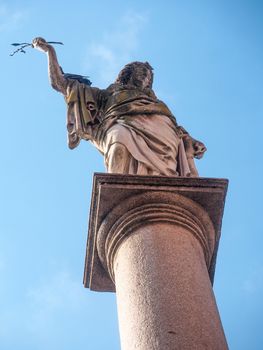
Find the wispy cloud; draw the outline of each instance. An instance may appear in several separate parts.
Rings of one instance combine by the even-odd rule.
[[[27,294],[27,302],[29,307],[29,311],[26,327],[29,332],[33,333],[41,333],[51,327],[58,314],[67,312],[75,312],[79,310],[83,307],[84,299],[83,297],[84,289],[79,281],[75,281],[68,272],[62,271],[53,276],[51,280],[44,282],[40,285],[29,290]]]
[[[27,18],[28,14],[28,12],[24,10],[16,9],[11,9],[8,5],[4,3],[0,3],[0,33],[2,32],[11,30],[15,28],[23,21]]]
[[[263,268],[261,267],[260,267],[251,272],[249,276],[245,279],[243,283],[242,288],[245,293],[250,295],[255,294],[262,293],[263,291]]]
[[[98,76],[99,84],[107,85],[115,79],[120,68],[131,60],[132,55],[136,50],[140,43],[139,35],[143,27],[147,21],[147,15],[133,12],[127,13],[117,21],[119,27],[110,32],[106,32],[102,34],[101,40],[90,44],[87,50],[87,57],[88,67],[86,63],[85,69],[90,71],[92,70]]]
[[[75,317],[81,317],[83,310],[89,309],[89,300],[86,295],[87,291],[83,288],[82,284],[79,280],[75,280],[73,276],[67,271],[58,271],[44,280],[36,285],[31,287],[26,291],[21,291],[19,298],[19,304],[17,299],[13,299],[13,304],[6,307],[5,303],[1,305],[0,324],[0,341],[11,341],[13,334],[16,334],[17,339],[25,340],[30,339],[34,342],[43,341],[47,341],[51,338],[54,338],[58,335],[56,334],[64,328],[58,329],[66,314],[68,318]],[[1,299],[4,300],[6,296],[7,290],[1,292]]]

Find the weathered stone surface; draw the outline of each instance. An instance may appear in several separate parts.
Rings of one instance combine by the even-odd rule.
[[[181,205],[183,200],[187,209],[187,199],[194,203],[193,208],[200,208],[199,216],[204,220],[203,225],[207,222],[211,222],[213,229],[207,237],[203,239],[199,237],[199,241],[203,243],[203,249],[208,243],[209,249],[204,249],[204,254],[207,255],[206,262],[211,282],[213,282],[218,245],[220,237],[221,225],[227,186],[228,181],[224,179],[168,177],[150,176],[138,176],[106,174],[95,174],[94,178],[92,199],[90,213],[89,231],[85,266],[84,281],[84,285],[92,290],[103,291],[115,291],[115,286],[110,276],[107,266],[103,265],[99,256],[98,249],[100,246],[100,251],[104,251],[101,255],[105,256],[105,243],[102,238],[103,232],[107,232],[117,222],[122,222],[125,215],[130,212],[135,211],[135,219],[137,215],[138,225],[146,223],[149,218],[139,215],[141,212],[139,207],[147,205],[152,206],[151,212],[155,212],[155,217],[159,215],[155,208],[167,205],[172,211],[177,209],[179,196],[181,200]],[[99,230],[101,232],[99,240],[98,237]],[[172,212],[171,216],[175,216]]]
[[[109,173],[131,174],[136,175],[199,176],[193,158],[201,158],[206,150],[205,144],[194,139],[183,127],[178,125],[175,117],[166,105],[157,97],[152,89],[153,79],[153,69],[148,62],[132,62],[126,65],[120,72],[115,82],[105,89],[93,88],[90,81],[85,77],[74,74],[65,74],[59,64],[55,50],[51,43],[40,37],[36,37],[31,43],[34,48],[47,54],[49,78],[53,88],[63,94],[67,103],[67,118],[68,144],[70,149],[77,147],[81,139],[90,140],[104,157],[104,163]]]
[[[173,350],[196,349],[201,350],[205,349],[222,350],[227,349],[226,342],[203,255],[202,247],[193,235],[185,228],[173,224],[161,223],[153,223],[134,230],[132,235],[121,244],[114,261],[114,276],[116,288],[121,346],[122,350]]]
[[[116,287],[121,346],[122,350],[167,350],[206,349],[221,350],[228,349],[216,304],[211,283],[213,279],[227,184],[227,180],[214,179],[157,177],[99,174],[95,173],[84,281],[85,286],[98,291],[114,291]]]

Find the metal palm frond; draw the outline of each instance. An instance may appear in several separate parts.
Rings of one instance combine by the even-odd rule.
[[[10,54],[10,56],[12,56],[19,52],[23,53],[27,53],[26,52],[24,49],[27,47],[32,47],[32,45],[33,44],[24,42],[22,43],[12,43],[11,45],[16,47],[19,46],[15,51]],[[52,41],[48,41],[47,43],[52,44],[56,44],[63,45],[63,43],[61,42]]]

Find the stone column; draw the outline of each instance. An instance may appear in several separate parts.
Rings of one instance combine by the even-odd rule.
[[[141,350],[228,349],[216,304],[212,288],[216,256],[219,239],[227,181],[222,179],[180,178],[95,174],[84,281],[85,286],[98,291],[116,291],[121,342],[122,350]]]

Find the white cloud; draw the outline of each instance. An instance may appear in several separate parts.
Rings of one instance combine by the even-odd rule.
[[[263,268],[261,267],[251,272],[249,276],[245,279],[243,283],[242,288],[245,293],[250,295],[253,294],[257,293],[262,293],[263,291]]]
[[[29,290],[27,294],[27,302],[29,309],[28,317],[26,323],[26,327],[28,331],[34,334],[43,335],[48,332],[48,330],[56,320],[56,316],[63,312],[69,313],[78,311],[82,309],[82,307],[87,307],[85,300],[88,299],[84,297],[85,291],[80,281],[73,280],[69,273],[65,271],[62,271],[53,276],[49,281],[45,281],[40,285]]]
[[[14,10],[10,8],[5,4],[4,3],[0,3],[0,33],[6,31],[16,28],[22,21],[24,21],[28,14],[27,11],[23,10]]]
[[[115,22],[118,23],[118,27],[111,32],[107,32],[103,33],[102,38],[100,42],[94,42],[90,44],[87,50],[86,62],[88,62],[88,67],[86,63],[85,70],[92,71],[97,74],[99,82],[97,83],[107,85],[114,81],[121,67],[128,63],[131,59],[132,55],[138,47],[140,42],[139,35],[144,25],[147,21],[147,16],[133,12],[128,12],[124,16]]]
[[[1,294],[2,303],[0,317],[0,343],[14,341],[30,339],[33,343],[42,342],[51,342],[59,337],[63,331],[65,326],[64,321],[70,325],[75,318],[81,318],[83,314],[83,310],[90,310],[90,300],[87,296],[87,291],[83,286],[80,280],[75,279],[68,271],[56,271],[53,275],[46,278],[36,285],[31,287],[26,291],[20,290],[19,296],[7,296],[8,290],[4,290]],[[6,305],[4,301],[9,299],[13,302]],[[17,337],[12,339],[14,333]]]

